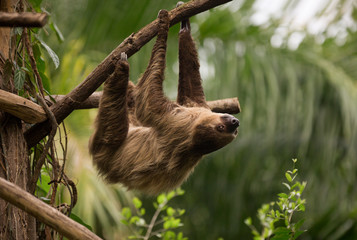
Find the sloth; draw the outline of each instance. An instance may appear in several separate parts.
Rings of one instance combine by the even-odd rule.
[[[189,19],[182,21],[179,36],[179,74],[178,93],[176,102],[170,100],[164,95],[163,86],[166,55],[166,44],[170,21],[167,10],[161,10],[158,15],[159,21],[157,38],[152,51],[148,66],[136,86],[129,81],[129,66],[126,53],[122,53],[120,58],[116,64],[114,71],[105,82],[95,126],[95,131],[90,140],[89,148],[95,167],[108,183],[121,183],[129,189],[135,189],[150,195],[154,195],[171,190],[181,185],[188,177],[203,156],[219,149],[231,142],[238,135],[239,120],[229,114],[215,113],[211,111],[206,103],[200,77],[198,56],[194,41],[191,36]]]

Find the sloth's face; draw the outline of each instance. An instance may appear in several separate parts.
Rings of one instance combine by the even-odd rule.
[[[193,142],[194,148],[202,154],[206,154],[217,150],[223,147],[229,143],[237,136],[238,132],[239,120],[233,116],[228,114],[221,114],[215,113],[209,112],[211,113],[205,113],[200,115],[196,121],[197,123],[194,129]]]

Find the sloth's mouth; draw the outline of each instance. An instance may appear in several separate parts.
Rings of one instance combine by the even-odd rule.
[[[235,136],[237,136],[238,132],[238,129],[236,129],[233,134]]]

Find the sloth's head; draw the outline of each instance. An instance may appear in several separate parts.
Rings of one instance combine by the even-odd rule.
[[[229,143],[237,136],[238,132],[239,120],[233,116],[228,114],[223,114],[215,113],[209,112],[211,113],[203,113],[197,118],[196,123],[194,128],[193,139],[193,145],[195,150],[203,154],[207,154],[211,152],[215,151],[223,147]]]

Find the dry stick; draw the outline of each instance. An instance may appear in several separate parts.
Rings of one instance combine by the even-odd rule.
[[[43,202],[14,184],[9,182],[2,178],[0,178],[0,197],[23,210],[30,214],[43,223],[51,227],[61,234],[65,236],[70,239],[100,239],[100,238],[83,226],[69,218],[54,208]]]
[[[235,114],[240,113],[241,110],[238,98],[234,97],[236,98],[230,98],[211,101],[207,101],[207,103],[210,108],[213,112]],[[102,95],[102,94],[101,90],[100,92],[95,92],[84,101],[79,104],[75,106],[75,109],[85,109],[98,108],[99,106],[99,102]],[[52,95],[51,98],[52,98],[57,102],[61,101],[67,96],[65,95]],[[53,104],[54,103],[49,100],[51,100],[49,96],[46,96],[46,100],[49,105]]]
[[[85,80],[68,94],[66,96],[62,101],[58,102],[53,106],[51,108],[56,118],[58,123],[61,123],[76,107],[78,105],[89,97],[107,78],[114,70],[115,63],[120,59],[121,52],[125,52],[129,57],[138,51],[157,34],[157,30],[158,20],[156,19],[136,33],[132,34],[127,38],[103,60]],[[228,2],[232,0],[193,0],[179,7],[169,11],[170,21],[171,26],[179,22],[192,16]],[[25,136],[28,146],[31,147],[35,145],[51,131],[51,125],[49,121],[46,121],[35,125],[25,132]]]
[[[16,13],[0,12],[0,26],[3,27],[42,27],[46,24],[47,20],[47,14],[45,13],[34,13],[28,12]]]

